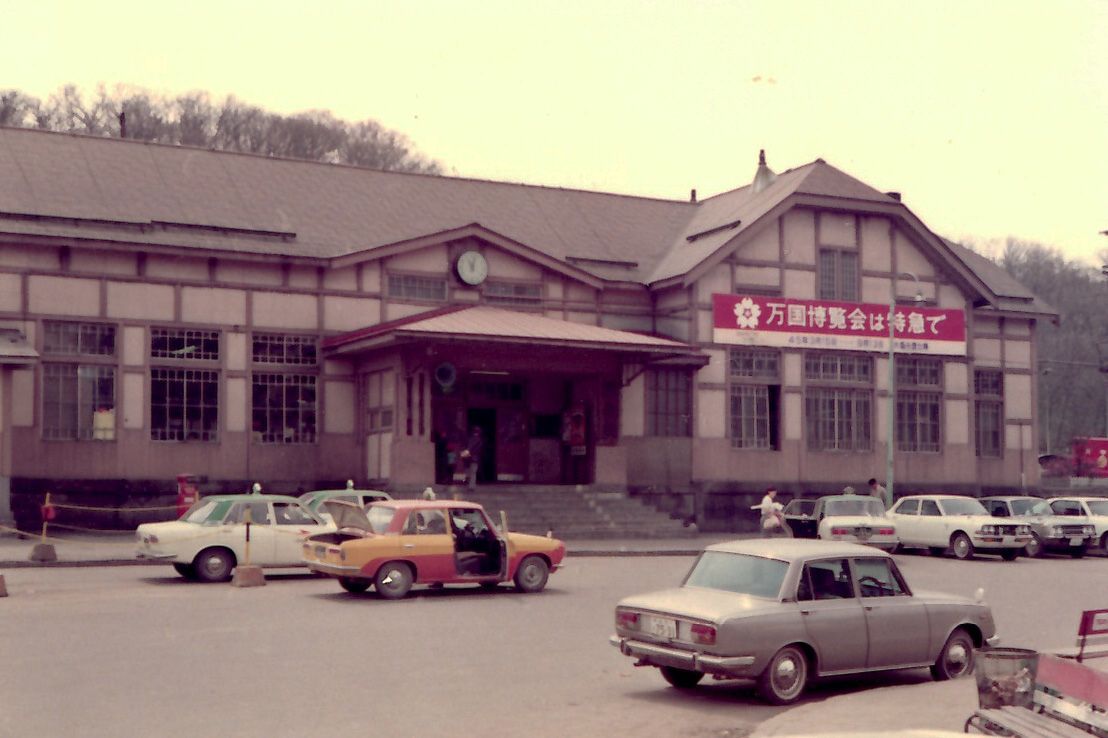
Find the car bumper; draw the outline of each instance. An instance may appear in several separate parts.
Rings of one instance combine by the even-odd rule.
[[[987,549],[991,548],[1000,549],[1020,549],[1025,547],[1032,539],[1030,535],[986,535],[975,533],[973,537],[974,546],[981,549]]]
[[[705,673],[727,676],[747,676],[755,660],[755,656],[744,656],[726,657],[684,650],[614,635],[608,641],[625,655],[638,658],[641,662],[656,666],[667,666]]]
[[[361,571],[361,567],[351,566],[342,566],[312,561],[304,561],[309,570],[316,573],[328,576],[339,577],[354,577],[360,575]]]
[[[139,549],[135,551],[136,558],[142,560],[165,561],[167,562],[172,561],[178,558],[178,555],[173,553],[166,553],[158,552],[146,549]]]

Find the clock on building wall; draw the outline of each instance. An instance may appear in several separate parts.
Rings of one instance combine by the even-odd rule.
[[[456,262],[456,271],[460,280],[466,284],[476,286],[483,282],[488,275],[488,265],[484,256],[476,251],[471,250],[461,253]]]

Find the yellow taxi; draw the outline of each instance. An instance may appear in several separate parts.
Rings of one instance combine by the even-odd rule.
[[[310,536],[303,544],[303,560],[312,572],[335,578],[348,593],[363,593],[372,585],[380,596],[387,599],[404,598],[414,585],[476,584],[489,589],[510,580],[520,592],[539,592],[545,587],[550,573],[561,567],[567,547],[557,539],[500,530],[477,502],[450,500],[385,500],[363,507],[340,501],[328,501],[323,504],[333,518],[338,530]]]

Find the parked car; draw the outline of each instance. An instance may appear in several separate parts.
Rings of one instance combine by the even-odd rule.
[[[336,522],[339,530],[310,537],[302,546],[302,556],[311,571],[335,578],[347,592],[362,593],[372,585],[379,595],[388,599],[403,598],[414,585],[477,584],[489,589],[509,580],[522,592],[539,592],[545,587],[549,574],[561,566],[565,553],[565,544],[553,538],[502,531],[493,524],[479,503],[452,500],[389,500],[374,503],[364,509],[351,503],[331,501],[324,503]]]
[[[980,592],[976,601],[958,596],[912,591],[889,553],[850,543],[791,539],[750,539],[710,545],[695,562],[680,587],[625,598],[616,606],[613,645],[642,664],[658,667],[664,679],[678,689],[693,689],[707,673],[719,678],[755,678],[759,694],[770,703],[787,704],[799,699],[810,679],[826,675],[928,666],[937,680],[959,677],[973,672],[974,648],[995,642],[995,621]]]
[[[204,497],[193,505],[178,521],[142,524],[136,529],[137,558],[170,562],[181,576],[208,582],[229,580],[236,565],[247,560],[246,519],[250,520],[249,564],[267,567],[302,566],[301,546],[307,536],[335,529],[293,497],[280,495],[241,494]]]
[[[883,501],[867,495],[844,495],[820,498],[817,503],[816,516],[818,520],[818,535],[819,539],[853,542],[888,550],[896,548],[898,544],[895,522],[888,519]]]
[[[817,538],[818,521],[814,518],[816,499],[810,498],[796,498],[787,503],[782,510],[786,523],[792,531],[794,538]]]
[[[1053,498],[1048,501],[1054,513],[1063,517],[1086,516],[1089,522],[1093,524],[1097,541],[1095,545],[1104,553],[1108,554],[1108,499],[1097,497],[1074,496]]]
[[[1095,547],[1097,543],[1096,529],[1086,516],[1079,517],[1056,515],[1047,500],[1032,496],[990,496],[979,499],[993,517],[1017,519],[1030,526],[1032,539],[1025,548],[1025,553],[1030,557],[1038,557],[1049,551],[1065,553],[1076,558],[1083,557],[1090,546]]]
[[[345,489],[319,490],[310,491],[298,496],[301,502],[325,521],[331,522],[330,515],[324,507],[323,503],[328,500],[339,500],[353,503],[363,507],[373,502],[390,499],[390,495],[383,491],[373,490],[356,489],[352,480],[349,480]]]
[[[1006,560],[1014,560],[1031,540],[1030,527],[1021,521],[1001,522],[991,516],[982,504],[975,498],[958,495],[920,495],[901,498],[887,515],[896,525],[900,548],[926,548],[936,555],[950,554],[959,559],[970,559],[977,552],[998,554]]]

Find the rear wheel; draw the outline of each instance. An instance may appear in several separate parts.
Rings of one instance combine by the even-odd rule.
[[[808,680],[809,664],[806,656],[800,648],[789,645],[777,652],[758,678],[757,690],[763,699],[775,705],[785,705],[796,701],[804,691]]]
[[[1108,555],[1108,533],[1105,533],[1100,540],[1100,547],[1101,553]]]
[[[230,580],[236,562],[234,554],[226,548],[208,548],[200,552],[193,561],[193,567],[199,580],[206,582],[221,582]]]
[[[339,578],[339,584],[346,592],[357,594],[364,593],[369,587],[371,583],[365,580],[347,578]]]
[[[545,586],[549,573],[549,568],[542,557],[532,555],[527,557],[520,563],[513,580],[516,588],[525,593],[532,593],[541,591]]]
[[[950,541],[949,550],[954,557],[961,560],[967,560],[972,558],[974,553],[974,547],[968,536],[965,533],[959,532],[953,535]]]
[[[380,596],[386,599],[400,599],[407,595],[413,584],[413,576],[411,568],[403,562],[391,562],[382,566],[378,571],[374,581],[375,589]]]
[[[972,639],[964,629],[958,627],[948,638],[936,662],[931,668],[931,673],[935,680],[941,681],[961,677],[972,672],[974,664],[974,644]]]
[[[688,670],[672,667],[664,666],[659,668],[662,675],[669,684],[678,689],[692,689],[700,682],[704,675],[702,672]]]
[[[1044,548],[1042,540],[1037,534],[1033,533],[1031,541],[1025,546],[1026,555],[1031,558],[1040,558],[1043,554],[1043,550]]]

